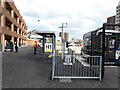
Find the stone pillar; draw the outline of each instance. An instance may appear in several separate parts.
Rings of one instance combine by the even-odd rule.
[[[6,23],[5,19],[5,15],[2,15],[1,20],[1,26],[4,27],[5,27],[5,21]]]
[[[6,8],[6,6],[5,2],[2,1],[2,7],[5,8]]]
[[[5,36],[2,32],[1,38],[2,50],[3,53],[5,49]]]
[[[14,45],[15,41],[15,39],[12,35],[11,39],[13,44],[13,51],[15,49]]]
[[[2,52],[4,52],[5,48],[5,36],[3,32],[3,31],[2,29],[1,40],[2,48]],[[1,27],[5,27],[5,21],[6,23],[5,19],[5,15],[2,15],[1,19],[2,23],[1,21]],[[4,3],[3,5],[5,5]]]
[[[11,39],[14,44],[14,37],[11,38]]]
[[[14,11],[12,9],[11,14],[12,18],[14,18]]]
[[[21,36],[23,32],[22,31],[21,29]]]
[[[18,36],[17,40],[18,48],[19,46],[19,38]]]
[[[20,41],[22,47],[22,38]]]
[[[22,38],[22,46],[24,46],[24,40]]]
[[[11,31],[14,32],[14,24],[12,22],[11,27]]]
[[[22,21],[21,23],[21,28],[22,26]]]
[[[19,25],[20,21],[19,23],[19,18],[17,18],[17,22]]]
[[[19,34],[19,28],[17,28],[17,34]]]

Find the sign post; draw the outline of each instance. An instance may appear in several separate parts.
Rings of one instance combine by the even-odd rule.
[[[62,43],[62,59],[64,59],[65,46],[64,34],[63,29],[64,27],[67,28],[66,26],[62,26],[65,24],[63,22],[61,27],[58,28],[62,28],[62,33],[61,37]],[[66,24],[67,26],[67,23]]]

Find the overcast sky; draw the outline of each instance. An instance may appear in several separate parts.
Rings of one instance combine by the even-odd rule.
[[[116,7],[118,4],[119,0],[14,0],[15,4],[26,23],[29,31],[36,29],[37,30],[44,31],[42,30],[49,31],[54,31],[57,33],[61,31],[62,30],[57,27],[59,27],[63,24],[61,23],[68,23],[67,28],[64,28],[64,31],[68,32],[71,39],[72,37],[79,39],[79,38],[82,39],[83,34],[89,31],[97,29],[97,28],[102,26],[103,23],[107,21],[107,17],[112,16],[116,14]],[[40,22],[37,21],[40,20]]]

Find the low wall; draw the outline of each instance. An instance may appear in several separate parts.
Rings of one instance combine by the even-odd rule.
[[[32,39],[28,39],[27,42],[28,47],[30,44],[30,46],[34,45],[34,42],[39,40]]]
[[[73,49],[71,50],[75,51],[75,54],[80,54],[81,52],[81,48],[83,47],[72,46],[68,48]]]

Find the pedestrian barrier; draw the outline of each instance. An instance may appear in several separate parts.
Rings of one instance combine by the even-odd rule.
[[[100,56],[87,56],[87,57],[79,55],[75,55],[74,51],[70,50],[68,50],[68,55],[64,55],[64,56],[63,60],[61,56],[62,55],[58,56],[57,53],[56,54],[54,49],[54,53],[52,63],[52,79],[57,78],[74,78],[89,79],[97,79],[101,80],[101,71],[102,57]]]

